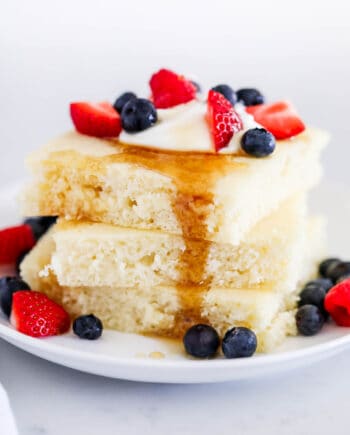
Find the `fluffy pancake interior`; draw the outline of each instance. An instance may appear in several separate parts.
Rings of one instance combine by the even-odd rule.
[[[108,141],[80,135],[76,133],[69,133],[52,142],[45,148],[33,154],[28,163],[35,179],[22,196],[24,215],[57,215],[76,220],[82,219],[133,228],[152,229],[225,243],[239,244],[256,223],[279,206],[281,202],[296,192],[312,188],[319,180],[321,172],[319,161],[320,151],[328,140],[327,134],[318,130],[311,129],[292,139],[278,142],[276,151],[267,159],[258,159],[245,156],[205,156],[162,153],[129,149]]]
[[[187,324],[185,319],[181,318],[181,301],[178,294],[178,288],[173,286],[158,286],[150,288],[92,287],[76,287],[60,286],[52,270],[48,267],[55,247],[51,231],[40,240],[36,246],[25,258],[21,265],[21,276],[30,284],[32,288],[45,293],[64,306],[73,317],[92,312],[101,318],[107,328],[130,332],[170,336],[176,331],[180,333]],[[200,309],[204,317],[222,334],[230,327],[240,325],[252,328],[258,335],[260,351],[269,351],[279,344],[286,335],[295,333],[295,326],[293,310],[296,298],[296,291],[286,295],[271,288],[258,287],[254,289],[209,289],[203,296]],[[323,252],[324,229],[322,220],[315,218],[308,223],[308,248],[305,252],[298,282],[295,286],[295,291],[302,281],[312,276],[315,272],[315,264]],[[190,292],[192,288],[186,288]]]
[[[283,204],[280,208],[256,225],[241,244],[237,246],[194,239],[184,240],[182,236],[156,231],[117,227],[112,225],[62,220],[56,225],[53,236],[56,247],[52,257],[52,267],[61,285],[76,286],[99,286],[122,287],[168,285],[208,285],[209,287],[238,288],[276,282],[287,291],[292,290],[295,284],[295,276],[299,271],[300,253],[305,246],[306,218],[305,195],[297,195]],[[183,254],[186,249],[186,261],[183,260]],[[206,256],[201,258],[205,250]],[[200,264],[202,259],[206,264]]]

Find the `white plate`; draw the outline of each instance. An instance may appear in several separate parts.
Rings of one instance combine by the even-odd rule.
[[[183,353],[181,343],[106,330],[100,340],[93,342],[81,340],[71,334],[44,339],[35,339],[19,333],[13,329],[5,318],[0,316],[0,335],[3,339],[24,350],[52,362],[90,373],[116,378],[141,381],[177,383],[194,383],[228,381],[260,376],[302,366],[331,356],[350,345],[350,329],[327,325],[321,333],[314,337],[300,337],[288,338],[284,344],[272,354],[255,356],[247,359],[228,360],[220,357],[210,360],[195,360],[188,357]],[[312,209],[325,212],[329,218],[330,253],[345,257],[349,252],[343,233],[346,229],[350,218],[350,207],[347,203],[347,188],[343,186],[328,186],[318,190],[314,197]],[[0,192],[0,226],[14,223],[17,215],[14,198],[19,186],[14,186]]]

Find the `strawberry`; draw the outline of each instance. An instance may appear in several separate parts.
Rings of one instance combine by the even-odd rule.
[[[160,69],[157,73],[153,74],[149,82],[152,93],[151,101],[153,101],[156,108],[168,108],[191,101],[196,98],[196,86],[189,80],[184,77],[166,69]]]
[[[331,316],[337,325],[341,326],[350,327],[350,279],[346,279],[338,284],[331,288],[325,297],[324,304],[325,309]]]
[[[207,109],[207,122],[208,122],[215,150],[217,152],[228,145],[234,134],[243,129],[243,124],[241,118],[235,111],[231,104],[223,95],[216,91],[210,90],[208,94]]]
[[[34,291],[18,291],[13,294],[12,309],[10,320],[12,325],[20,332],[33,337],[44,337],[62,334],[68,331],[70,327],[70,318],[67,312],[59,305],[54,302],[42,293]]]
[[[76,129],[79,133],[97,137],[118,137],[122,129],[121,124],[121,120],[120,116],[113,106],[107,102],[94,103],[84,102],[74,102],[70,104],[70,114]]]
[[[18,258],[22,253],[31,249],[35,245],[36,241],[32,230],[30,226],[26,224],[12,227],[0,230],[0,264],[12,264],[16,262]]]
[[[293,106],[289,102],[281,101],[270,104],[261,104],[247,107],[246,111],[252,115],[257,123],[261,124],[266,129],[274,135],[278,139],[284,139],[289,138],[298,134],[305,130],[305,126]]]

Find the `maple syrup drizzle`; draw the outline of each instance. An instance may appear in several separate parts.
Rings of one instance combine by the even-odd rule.
[[[234,168],[241,167],[246,164],[235,161],[236,156],[230,155],[195,153],[166,152],[121,144],[113,140],[107,141],[119,148],[117,153],[92,159],[96,170],[101,170],[106,163],[123,163],[136,165],[159,173],[171,179],[176,187],[176,193],[173,205],[173,210],[182,231],[185,247],[179,259],[179,270],[181,270],[180,283],[176,287],[181,308],[175,316],[174,327],[171,331],[163,331],[170,337],[182,337],[185,331],[193,324],[208,322],[201,313],[203,297],[210,287],[210,280],[203,281],[210,246],[210,242],[203,243],[203,250],[193,248],[194,239],[207,240],[207,230],[206,219],[209,212],[209,207],[213,202],[213,188],[218,178],[223,176]],[[91,156],[87,158],[91,165]],[[192,255],[195,250],[196,256]],[[197,284],[193,285],[194,280]]]
[[[209,290],[211,282],[204,279],[210,245],[207,241],[207,226],[206,221],[210,206],[213,201],[213,187],[218,177],[223,176],[234,167],[239,166],[231,156],[190,153],[158,152],[154,150],[146,150],[139,147],[131,147],[127,146],[118,154],[109,157],[114,161],[132,163],[160,173],[171,178],[176,186],[176,195],[173,204],[173,210],[182,231],[185,248],[179,259],[179,269],[181,273],[177,287],[177,291],[180,307],[175,316],[173,329],[166,334],[172,337],[182,337],[187,329],[191,326],[198,323],[208,323],[207,319],[202,315],[202,303],[205,293]],[[194,238],[204,240],[203,249],[194,249]]]

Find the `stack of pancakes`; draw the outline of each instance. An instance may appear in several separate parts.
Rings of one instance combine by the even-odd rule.
[[[74,133],[64,135],[32,155],[28,161],[34,179],[22,196],[24,214],[28,216],[51,215],[59,217],[57,223],[26,257],[21,266],[22,277],[35,289],[45,293],[58,302],[73,316],[92,313],[101,318],[105,327],[123,331],[174,337],[181,337],[187,328],[196,323],[209,323],[222,334],[231,326],[247,326],[257,333],[260,352],[272,349],[287,335],[295,333],[294,310],[299,285],[314,274],[316,264],[323,254],[324,232],[322,218],[308,216],[306,198],[309,190],[318,183],[321,173],[319,154],[329,137],[319,130],[309,129],[295,138],[278,142],[274,153],[269,158],[259,159],[243,155],[221,155],[167,152],[124,145],[112,140],[98,139]]]

